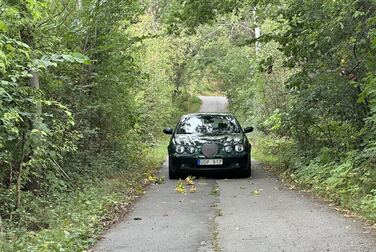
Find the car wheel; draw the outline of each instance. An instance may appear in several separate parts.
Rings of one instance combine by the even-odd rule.
[[[244,171],[242,175],[243,175],[243,177],[247,178],[251,176],[251,170],[250,169],[246,171]]]
[[[248,165],[248,169],[244,171],[243,171],[240,173],[241,177],[247,178],[251,176],[251,165]]]

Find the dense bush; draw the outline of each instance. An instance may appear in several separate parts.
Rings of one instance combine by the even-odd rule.
[[[308,187],[346,207],[360,212],[374,221],[375,197],[375,163],[372,157],[375,144],[375,90],[376,77],[374,72],[376,59],[374,52],[376,48],[375,2],[369,0],[355,1],[279,0],[277,1],[226,1],[226,7],[213,1],[205,18],[200,16],[207,3],[198,6],[196,1],[189,1],[179,8],[180,1],[175,1],[167,10],[166,22],[175,27],[178,33],[186,32],[206,39],[195,54],[188,68],[194,83],[200,83],[198,90],[219,90],[227,94],[230,101],[231,109],[245,125],[254,124],[260,133],[254,139],[254,150],[259,159],[272,163],[282,173],[290,174],[299,183]],[[261,30],[261,36],[257,37],[257,30]],[[214,19],[211,9],[217,12]]]
[[[374,71],[375,27],[375,14],[376,6],[373,1],[343,1],[339,2],[317,1],[294,1],[285,1],[277,8],[269,3],[258,2],[259,18],[265,38],[260,40],[262,45],[261,50],[255,58],[259,66],[253,74],[253,81],[241,86],[229,89],[229,95],[232,99],[232,110],[244,120],[256,123],[260,133],[255,140],[255,153],[258,159],[272,165],[280,172],[290,177],[296,183],[332,200],[341,206],[361,213],[370,220],[375,221],[375,192],[376,184],[374,150],[375,143],[374,96],[375,75]]]
[[[45,0],[0,1],[0,251],[74,251],[83,250],[93,243],[93,239],[100,229],[100,224],[106,215],[119,205],[128,204],[135,195],[142,193],[142,186],[160,164],[164,154],[155,154],[161,147],[161,127],[172,125],[179,114],[197,108],[198,103],[186,89],[184,79],[177,79],[182,69],[176,69],[176,63],[186,61],[184,46],[190,39],[162,36],[165,32],[156,24],[157,16],[150,3],[137,1]]]
[[[105,1],[83,0],[3,0],[0,6],[0,250],[15,251],[83,250],[92,243],[106,215],[142,191],[142,186],[164,155],[159,152],[161,128],[172,123],[178,114],[197,107],[197,100],[192,100],[192,94],[199,92],[227,93],[231,108],[245,126],[255,125],[259,133],[253,137],[254,152],[260,160],[274,165],[279,172],[289,176],[293,181],[375,221],[376,196],[375,149],[376,76],[375,71],[376,27],[375,2],[370,0],[318,1],[279,0],[273,1],[195,1],[163,0],[151,1],[121,0]],[[262,32],[260,37],[255,36],[260,28]]]

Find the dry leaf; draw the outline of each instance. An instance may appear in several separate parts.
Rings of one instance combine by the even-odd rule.
[[[186,193],[185,184],[184,186],[183,180],[182,182],[180,178],[178,182],[177,180],[175,191],[179,193]]]
[[[195,185],[192,185],[189,191],[191,193],[195,193],[197,189]]]
[[[258,190],[254,190],[254,191],[250,193],[254,196],[260,196],[260,191]]]
[[[190,176],[189,176],[185,179],[186,184],[189,185],[194,185],[195,184],[193,180],[194,180],[194,177]]]

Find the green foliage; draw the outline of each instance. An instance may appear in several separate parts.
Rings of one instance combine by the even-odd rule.
[[[167,140],[159,135],[161,128],[172,125],[179,114],[194,111],[200,106],[194,94],[202,92],[226,93],[230,101],[230,107],[245,126],[255,125],[259,133],[252,139],[256,157],[277,167],[297,183],[375,221],[376,196],[375,151],[376,95],[375,55],[376,39],[375,1],[314,1],[283,0],[273,1],[179,1],[154,1],[116,0],[112,1],[70,0],[55,1],[7,0],[0,2],[0,202],[0,250],[15,251],[83,250],[92,244],[101,227],[99,223],[118,206],[129,202],[131,197],[143,190],[140,186],[164,157],[160,143]],[[261,38],[254,38],[257,26],[262,32]]]
[[[186,1],[178,0],[168,1],[165,7],[164,15],[165,23],[168,28],[168,32],[173,33],[178,33],[185,30],[189,33],[193,33],[196,27],[202,24],[213,23],[218,16],[216,15],[230,12],[234,10],[238,7],[236,0],[192,0]]]
[[[203,92],[214,91],[225,92],[230,100],[230,108],[244,125],[255,125],[260,132],[253,141],[256,156],[278,167],[280,172],[287,171],[287,174],[299,174],[299,183],[310,187],[344,207],[360,212],[367,217],[374,220],[371,212],[375,207],[373,199],[375,184],[375,177],[369,177],[373,172],[374,161],[363,154],[372,152],[375,144],[375,61],[375,16],[376,6],[374,1],[309,1],[287,0],[283,1],[238,1],[229,4],[228,10],[215,1],[208,3],[204,2],[186,1],[182,4],[176,1],[166,7],[167,14],[165,21],[169,32],[194,34],[199,45],[186,65],[187,72],[191,78],[191,90]],[[256,26],[262,30],[261,38],[255,38]],[[201,8],[210,3],[210,9]],[[361,200],[353,201],[354,196]]]
[[[4,221],[5,227],[4,233],[0,234],[0,251],[81,251],[85,250],[96,242],[96,237],[99,236],[103,226],[110,225],[127,206],[134,200],[136,196],[143,193],[143,186],[151,171],[149,165],[155,166],[163,159],[154,157],[153,163],[145,164],[144,168],[136,167],[119,172],[110,177],[103,180],[95,179],[93,185],[84,188],[73,193],[57,195],[55,200],[31,197],[28,200],[31,209],[17,213],[23,215],[22,223]],[[45,207],[40,207],[42,203]]]
[[[261,28],[266,39],[261,39],[262,46],[257,58],[258,66],[253,76],[254,81],[229,90],[232,103],[231,108],[244,121],[253,121],[261,132],[254,140],[255,154],[257,158],[275,166],[278,171],[292,178],[294,182],[332,200],[341,206],[358,212],[374,222],[374,189],[376,185],[372,155],[375,141],[374,126],[374,61],[374,40],[365,38],[374,36],[375,23],[374,19],[376,7],[373,1],[294,1],[279,1],[279,8],[274,8],[260,0],[256,6],[260,13]]]
[[[134,195],[142,192],[142,185],[166,155],[159,144],[167,140],[160,136],[163,127],[172,125],[180,113],[197,109],[199,102],[190,94],[185,86],[187,77],[181,77],[190,56],[182,45],[190,46],[190,39],[162,36],[162,28],[154,24],[155,16],[140,1],[91,1],[87,0],[37,1],[32,0],[18,1],[0,1],[0,237],[0,251],[78,251],[87,249],[101,229],[100,224],[108,213],[119,204],[128,203]]]

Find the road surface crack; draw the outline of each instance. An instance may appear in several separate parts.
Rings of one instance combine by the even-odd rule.
[[[218,224],[215,220],[219,217],[222,216],[222,210],[219,205],[220,201],[219,195],[220,195],[219,187],[217,182],[216,181],[213,185],[212,191],[211,195],[215,197],[215,200],[212,206],[215,210],[215,215],[211,222],[211,227],[212,233],[211,231],[212,241],[212,248],[214,252],[219,252],[223,251],[219,243],[219,231]]]

